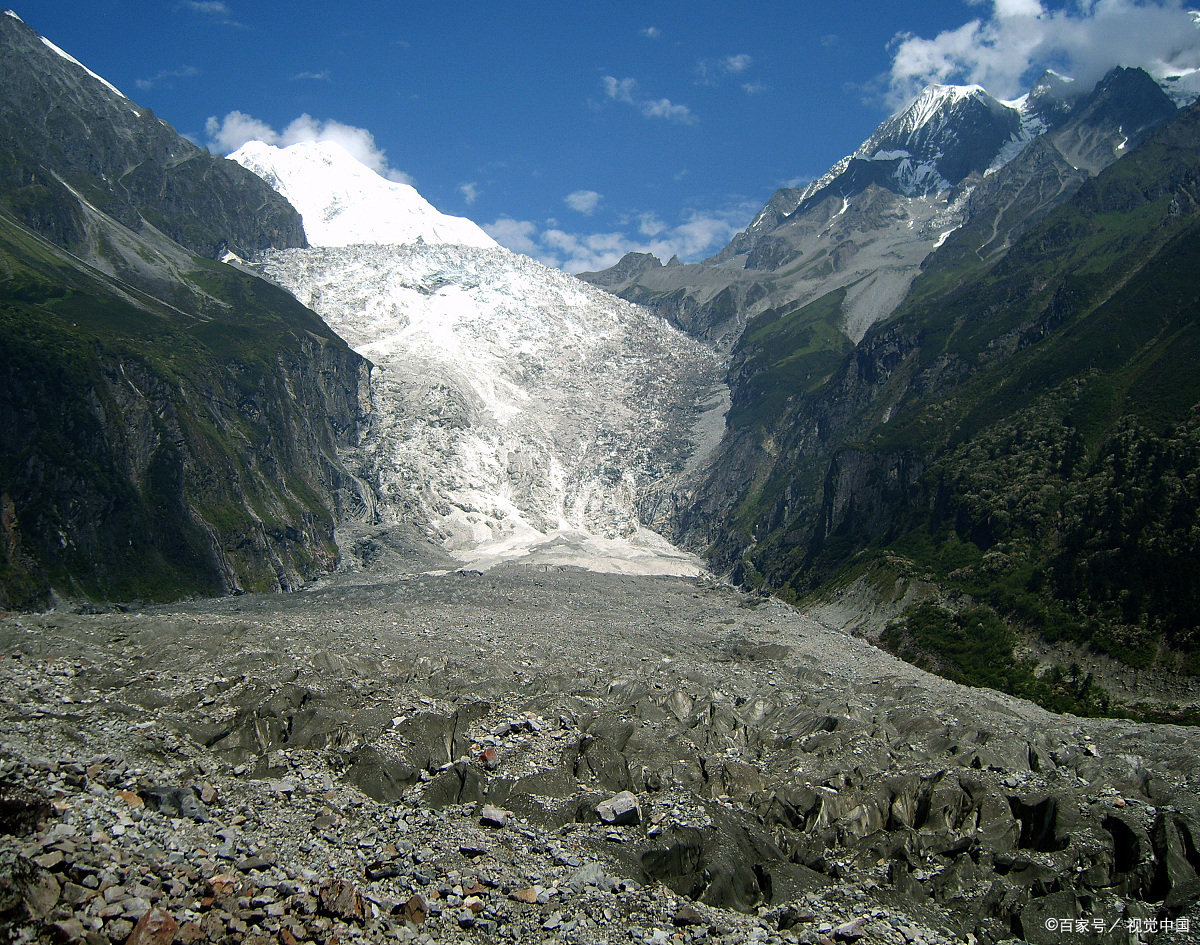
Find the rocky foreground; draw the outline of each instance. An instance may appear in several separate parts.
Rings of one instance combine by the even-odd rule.
[[[362,573],[289,595],[235,598],[98,614],[5,615],[0,620],[0,935],[17,942],[424,942],[941,942],[1022,938],[1031,942],[1187,942],[1200,926],[1200,733],[1190,729],[1055,716],[1021,701],[936,679],[800,612],[705,581],[508,567],[481,574],[414,569],[378,584]]]

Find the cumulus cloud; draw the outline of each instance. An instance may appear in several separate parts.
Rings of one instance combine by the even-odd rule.
[[[584,233],[566,231],[553,220],[541,225],[534,222],[503,218],[483,227],[501,245],[572,273],[604,269],[614,264],[628,252],[651,252],[665,262],[677,254],[683,261],[694,261],[711,254],[729,242],[735,234],[750,222],[757,207],[745,202],[716,211],[689,211],[675,226],[669,226],[652,213],[643,213],[631,218],[629,223],[638,225],[636,236],[620,230],[606,232]]]
[[[745,73],[753,63],[753,58],[749,55],[744,53],[725,56],[717,59],[704,59],[697,64],[696,69],[699,85],[715,85],[728,76],[736,76]]]
[[[465,182],[458,185],[457,189],[467,205],[473,205],[478,198],[481,192],[477,182]]]
[[[895,108],[912,98],[924,86],[935,83],[969,83],[981,85],[1002,99],[1019,95],[1047,68],[1054,68],[1089,86],[1116,65],[1141,67],[1157,77],[1200,70],[1200,31],[1190,11],[1178,0],[1080,0],[1062,9],[1052,9],[1040,0],[989,0],[990,13],[929,39],[902,33],[892,43],[893,59],[888,81],[887,103]]]
[[[193,66],[185,66],[178,69],[161,71],[154,77],[136,80],[136,85],[139,89],[147,90],[160,86],[165,86],[173,89],[174,80],[194,77],[200,75],[200,70]]]
[[[542,258],[538,244],[535,240],[537,233],[537,225],[530,221],[520,221],[507,217],[503,217],[483,227],[484,231],[502,245],[516,252],[540,259]]]
[[[646,38],[653,39],[658,39],[661,35],[661,29],[654,26],[649,26],[640,30],[640,35]]]
[[[695,124],[699,121],[687,105],[673,103],[668,99],[650,99],[642,97],[638,91],[638,84],[635,79],[627,78],[619,80],[612,76],[603,76],[602,81],[606,96],[610,99],[632,105],[639,110],[645,118],[660,118],[684,124]]]
[[[584,215],[590,215],[594,213],[602,197],[598,192],[591,190],[578,190],[564,197],[564,201],[569,208]]]
[[[236,110],[219,119],[214,115],[207,120],[205,130],[210,147],[223,154],[232,152],[248,141],[256,140],[282,147],[304,142],[332,141],[337,143],[363,164],[390,180],[411,184],[412,180],[407,174],[390,166],[384,150],[377,145],[371,132],[366,129],[342,123],[332,119],[323,121],[314,118],[306,113],[293,120],[282,132],[278,132],[267,123]]]
[[[638,232],[642,235],[648,237],[653,237],[658,235],[667,229],[667,225],[655,214],[651,212],[640,214],[638,218],[639,223]]]
[[[294,80],[311,80],[328,81],[331,77],[331,71],[327,69],[319,72],[315,72],[307,71],[301,72],[294,76]]]
[[[279,135],[270,125],[238,110],[230,111],[222,120],[213,115],[207,119],[205,131],[210,147],[222,154],[231,153],[248,141],[259,140],[271,144],[278,144]]]

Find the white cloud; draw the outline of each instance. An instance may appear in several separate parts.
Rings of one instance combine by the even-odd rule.
[[[259,140],[271,144],[278,144],[278,133],[268,124],[236,110],[229,112],[222,120],[212,115],[206,122],[205,132],[211,146],[221,154],[229,154],[248,141]]]
[[[224,25],[245,29],[246,27],[232,18],[232,12],[227,4],[218,0],[182,0],[176,5],[176,9],[211,17]]]
[[[602,80],[607,97],[614,100],[633,104],[637,83],[635,79],[629,78],[619,80],[611,76],[604,76]]]
[[[177,5],[182,9],[213,16],[226,17],[231,15],[227,4],[218,0],[184,0]]]
[[[737,75],[746,71],[751,65],[753,61],[752,56],[745,54],[738,54],[724,57],[720,62],[721,67],[727,72],[732,75]]]
[[[725,209],[707,212],[691,211],[675,226],[669,226],[652,213],[639,214],[628,222],[638,221],[637,236],[621,231],[586,233],[569,232],[550,220],[543,227],[534,222],[502,218],[483,228],[502,245],[552,266],[574,273],[603,269],[613,265],[628,252],[650,252],[665,262],[677,254],[683,261],[694,261],[711,254],[728,243],[736,233],[748,225],[758,207],[747,203],[739,203]]]
[[[564,201],[569,208],[584,215],[590,215],[594,213],[602,197],[598,192],[591,190],[578,190],[564,197]]]
[[[178,69],[161,71],[153,77],[148,79],[138,79],[135,83],[139,89],[148,90],[160,85],[164,85],[169,88],[173,88],[173,79],[191,78],[200,75],[200,70],[193,66],[185,66]]]
[[[648,237],[653,237],[658,235],[667,229],[667,225],[652,212],[640,214],[638,218],[639,222],[638,230],[641,235]]]
[[[510,218],[504,217],[482,227],[489,235],[502,245],[514,251],[541,259],[539,248],[534,239],[537,232],[537,225],[529,221],[520,221]],[[558,266],[557,262],[546,264]]]
[[[928,39],[905,33],[893,39],[893,60],[888,80],[888,104],[897,108],[930,83],[976,83],[1003,99],[1021,94],[1047,67],[1071,75],[1088,87],[1115,65],[1142,67],[1157,78],[1200,68],[1200,32],[1190,12],[1177,0],[1081,0],[1063,9],[1050,9],[1040,0],[990,0],[990,14]]]
[[[611,76],[603,76],[602,81],[606,96],[610,99],[632,105],[639,110],[645,118],[662,118],[684,124],[695,124],[699,121],[687,105],[673,103],[668,99],[643,99],[638,93],[638,84],[635,79],[627,78],[619,80]]]
[[[327,69],[319,72],[315,72],[307,71],[299,73],[293,77],[296,80],[313,80],[326,81],[331,78],[331,71]]]
[[[745,93],[749,95],[756,95],[765,93],[769,90],[768,86],[760,82],[743,83],[742,88]]]
[[[458,186],[457,190],[462,196],[467,205],[473,205],[478,198],[481,192],[477,182],[464,182]]]
[[[646,38],[653,39],[658,39],[661,35],[661,29],[654,26],[650,26],[640,30],[640,35]]]
[[[411,177],[388,164],[385,151],[378,147],[371,132],[366,129],[345,124],[332,119],[321,121],[305,113],[290,123],[281,133],[266,123],[236,110],[229,113],[222,119],[212,116],[207,120],[205,130],[211,147],[224,155],[232,152],[248,141],[257,140],[282,147],[304,142],[332,141],[339,144],[356,159],[389,180],[411,184]]]
[[[724,56],[718,59],[704,59],[697,63],[696,70],[699,85],[715,85],[725,77],[740,75],[748,70],[753,63],[753,58],[749,55],[744,53]]]
[[[638,103],[639,108],[644,116],[648,118],[663,118],[685,124],[696,124],[698,120],[687,105],[672,103],[668,98],[653,100],[646,100]]]

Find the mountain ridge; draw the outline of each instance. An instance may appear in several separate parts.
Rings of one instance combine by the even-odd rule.
[[[0,78],[7,92],[0,132],[0,183],[5,193],[5,206],[23,222],[93,263],[103,265],[103,258],[92,252],[79,206],[83,201],[135,231],[151,225],[184,247],[206,258],[216,258],[226,247],[244,256],[264,247],[305,245],[298,213],[255,175],[186,141],[148,109],[140,108],[81,64],[47,46],[39,35],[15,15],[0,16]],[[248,205],[256,209],[251,214],[239,211]]]
[[[299,215],[260,180],[238,165],[203,152],[12,16],[0,16],[0,70],[7,91],[0,108],[0,345],[4,352],[0,396],[0,607],[45,607],[58,595],[106,600],[154,599],[294,587],[336,565],[335,514],[348,479],[336,449],[354,440],[369,411],[369,368],[311,312],[275,286],[210,258],[223,250],[305,245]]]
[[[934,87],[880,126],[859,148],[805,188],[784,188],[776,192],[748,228],[707,261],[674,269],[643,261],[635,267],[625,260],[603,273],[579,273],[579,277],[654,310],[691,333],[731,348],[748,320],[764,312],[796,309],[837,287],[844,287],[843,318],[845,333],[856,342],[871,325],[895,311],[916,275],[971,214],[968,204],[975,189],[1013,179],[1018,169],[1004,170],[1031,146],[1065,124],[1087,129],[1090,157],[1085,166],[1063,174],[1055,199],[1061,199],[1078,183],[1118,155],[1103,150],[1109,139],[1130,143],[1175,112],[1174,105],[1154,80],[1140,70],[1115,70],[1092,90],[1077,91],[1052,73],[1042,77],[1026,97],[1002,104],[977,87]],[[1127,136],[1117,115],[1138,114]],[[1021,227],[1037,218],[1015,214],[1008,227]],[[983,226],[978,208],[991,202],[976,200],[976,226]]]

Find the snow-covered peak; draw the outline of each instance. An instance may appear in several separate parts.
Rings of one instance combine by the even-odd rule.
[[[929,124],[950,108],[967,99],[980,97],[989,98],[988,94],[980,85],[933,85],[924,89],[913,103],[896,118],[896,132],[915,131]]]
[[[411,185],[387,180],[349,154],[342,146],[332,141],[302,142],[283,148],[253,140],[228,156],[265,180],[292,204],[302,216],[306,236],[312,245],[334,247],[361,244],[455,244],[486,248],[498,245],[478,225],[464,218],[445,215],[434,208]]]

